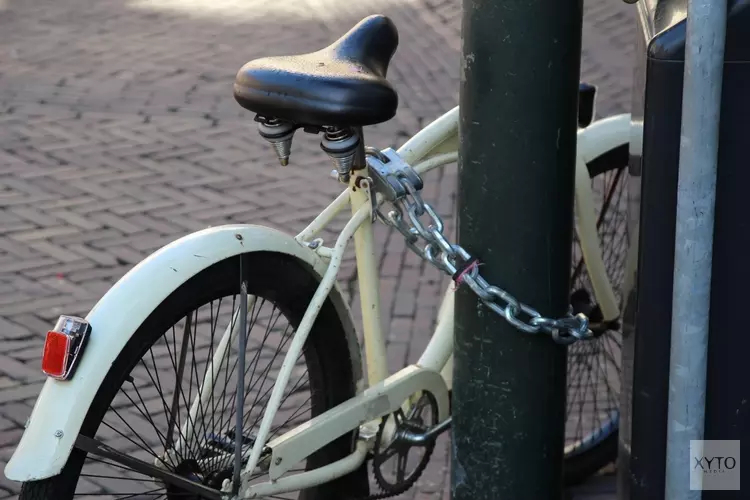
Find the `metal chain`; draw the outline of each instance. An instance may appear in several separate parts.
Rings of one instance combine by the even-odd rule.
[[[478,261],[459,245],[450,243],[443,234],[444,226],[443,221],[430,205],[424,202],[417,190],[407,179],[399,176],[398,181],[406,189],[407,195],[390,203],[394,209],[385,214],[378,208],[375,213],[382,222],[394,228],[403,235],[409,248],[437,268],[453,278],[459,287],[463,282],[476,294],[483,304],[504,318],[511,324],[522,331],[531,334],[542,332],[549,334],[555,342],[562,344],[571,344],[579,340],[589,340],[595,336],[588,327],[589,323],[588,319],[582,312],[573,316],[571,308],[568,315],[559,319],[546,318],[533,308],[519,301],[509,293],[501,288],[490,284],[479,274]],[[426,214],[429,220],[426,226],[420,218]],[[427,243],[422,248],[419,244],[420,239]]]

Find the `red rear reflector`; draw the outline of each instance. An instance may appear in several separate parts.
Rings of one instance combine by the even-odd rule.
[[[71,337],[63,333],[48,330],[44,347],[42,363],[42,371],[47,375],[54,378],[64,378],[67,370],[71,344]]]
[[[53,329],[47,332],[42,359],[42,371],[48,376],[60,380],[70,380],[73,376],[87,342],[88,337],[91,331],[91,325],[84,319],[73,316],[61,315]]]

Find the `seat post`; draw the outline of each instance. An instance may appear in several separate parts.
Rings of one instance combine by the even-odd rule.
[[[366,148],[365,143],[364,132],[363,127],[356,127],[355,132],[359,138],[359,142],[355,156],[354,162],[352,166],[352,170],[361,170],[367,168],[366,157]]]

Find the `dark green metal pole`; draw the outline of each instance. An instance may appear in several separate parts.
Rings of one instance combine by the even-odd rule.
[[[480,272],[490,283],[499,286],[548,317],[558,317],[567,313],[570,272],[577,117],[577,96],[580,64],[582,0],[463,0],[463,46],[460,97],[460,134],[458,243],[481,260]],[[480,303],[472,291],[463,285],[457,293],[453,398],[453,434],[452,499],[457,500],[561,500],[566,388],[566,350],[545,334],[531,335],[520,331]]]

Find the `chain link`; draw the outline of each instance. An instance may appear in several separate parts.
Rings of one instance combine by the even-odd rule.
[[[543,332],[549,334],[556,343],[568,345],[577,341],[590,339],[595,336],[588,327],[589,323],[588,318],[582,313],[574,315],[571,308],[566,317],[558,319],[545,318],[538,311],[519,301],[508,292],[487,282],[479,272],[478,261],[459,245],[450,243],[443,233],[444,229],[443,221],[430,205],[423,201],[418,191],[411,182],[404,177],[397,178],[405,190],[406,195],[390,203],[393,209],[384,215],[379,207],[375,213],[382,222],[394,228],[403,235],[409,248],[435,267],[452,277],[458,286],[465,283],[478,297],[482,303],[521,331],[531,334]],[[421,218],[426,215],[428,219],[426,226]],[[426,243],[422,248],[419,244],[420,240]]]

